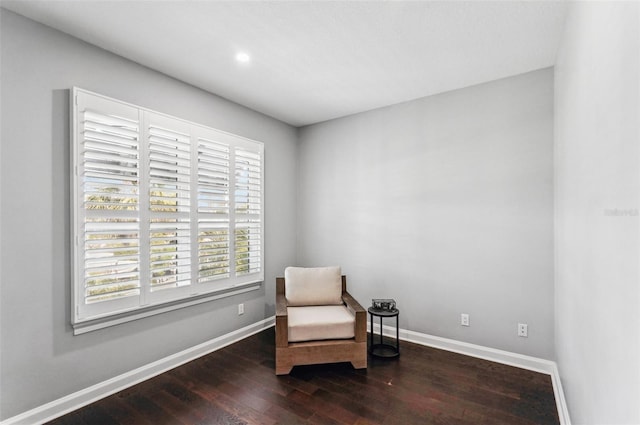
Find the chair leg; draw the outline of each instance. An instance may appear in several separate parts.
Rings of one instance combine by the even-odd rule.
[[[291,366],[284,366],[276,365],[276,375],[288,375],[291,371],[293,367]]]
[[[290,373],[294,365],[289,361],[284,361],[289,357],[282,353],[278,353],[279,349],[276,349],[276,368],[275,366],[276,371],[276,375],[286,375]]]
[[[367,346],[367,341],[356,344],[358,345],[357,350],[353,353],[351,363],[355,369],[363,369],[367,368],[367,361],[368,357]]]
[[[363,360],[357,360],[351,361],[351,363],[355,370],[356,369],[366,369],[367,367],[367,360],[365,359]]]

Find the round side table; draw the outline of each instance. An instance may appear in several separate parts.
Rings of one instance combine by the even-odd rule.
[[[369,353],[374,356],[388,358],[399,356],[399,309],[389,310],[383,310],[375,309],[369,306],[368,311],[370,315],[370,335],[371,340],[369,346]],[[390,318],[395,316],[396,320],[396,332],[395,345],[387,344],[383,343],[382,320],[384,318]],[[375,335],[373,329],[374,316],[380,318],[380,324],[379,343],[375,344]]]

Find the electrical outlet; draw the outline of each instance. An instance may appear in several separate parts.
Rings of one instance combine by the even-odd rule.
[[[244,314],[244,305],[245,304],[241,303],[239,304],[238,305],[238,315],[240,315]]]
[[[528,324],[518,323],[518,336],[521,337],[528,337]]]
[[[461,325],[464,326],[470,326],[469,319],[469,314],[462,313],[461,316]]]

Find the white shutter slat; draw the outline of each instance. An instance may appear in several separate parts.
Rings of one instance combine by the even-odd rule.
[[[151,204],[151,211],[154,213],[167,213],[182,214],[187,215],[189,211],[189,206],[183,205],[171,205],[173,201],[167,200],[162,200],[160,201],[156,201],[156,203]]]
[[[140,281],[131,281],[126,284],[103,288],[92,291],[87,291],[85,294],[86,303],[91,304],[102,301],[110,301],[120,299],[124,297],[136,296],[140,295]]]
[[[100,196],[110,196],[116,198],[119,196],[125,198],[134,198],[135,204],[138,204],[137,200],[139,196],[137,186],[125,183],[115,182],[112,180],[105,180],[103,179],[99,182],[91,182],[89,181],[83,185],[85,194]],[[126,200],[122,198],[121,202],[126,202]]]
[[[128,264],[138,264],[138,257],[134,255],[125,255],[127,254],[115,256],[111,255],[102,257],[96,256],[92,261],[91,265],[86,265],[85,268],[87,270],[92,269],[98,269],[106,267],[118,266]]]
[[[215,261],[219,261],[228,260],[228,246],[225,245],[224,247],[212,249],[208,249],[200,248],[200,254],[204,261],[208,262]],[[220,258],[224,256],[226,258]]]
[[[123,178],[134,177],[136,182],[138,181],[137,177],[138,173],[137,169],[130,166],[119,164],[127,164],[123,162],[114,163],[97,161],[93,160],[94,161],[86,161],[83,168],[89,173],[93,173],[97,174],[97,178],[100,178],[100,174],[111,177],[118,176],[122,176]]]
[[[228,174],[229,158],[227,157],[223,157],[211,156],[211,151],[204,149],[200,149],[200,154],[198,159],[199,163],[199,170],[210,170],[219,171]]]
[[[206,214],[227,215],[228,211],[228,206],[227,208],[226,204],[222,203],[220,206],[216,207],[215,205],[211,205],[205,208],[201,208],[200,211],[201,213]]]
[[[138,186],[133,184],[129,180],[113,179],[109,177],[103,177],[99,180],[95,179],[87,179],[83,184],[83,190],[86,192],[106,192],[111,193],[115,191],[119,194],[128,194],[138,196]]]
[[[154,292],[158,290],[164,290],[168,289],[181,287],[189,285],[190,279],[190,272],[185,272],[181,273],[172,271],[172,275],[164,275],[158,276],[154,273],[152,274],[151,283],[151,291]]]
[[[118,137],[127,137],[130,139],[134,139],[138,137],[138,132],[136,128],[135,122],[127,121],[122,121],[125,125],[113,125],[116,123],[104,124],[97,120],[90,119],[86,113],[85,115],[85,132],[112,134],[116,135]],[[118,131],[113,131],[115,126]],[[85,139],[91,138],[90,136],[86,136]]]
[[[110,152],[121,155],[124,157],[137,157],[138,153],[137,146],[137,142],[129,145],[116,144],[112,143],[105,143],[97,141],[92,141],[85,139],[83,146],[85,150],[90,151],[94,151],[99,152],[103,151]]]
[[[96,146],[93,144],[85,146],[85,159],[90,163],[95,161],[98,162],[102,162],[122,164],[134,168],[138,166],[138,158],[136,152],[128,152],[123,149],[114,148],[109,146],[110,149],[100,149],[100,146]]]
[[[167,121],[169,123],[168,125],[174,126],[177,128],[183,127],[184,123],[179,121],[178,125],[174,125],[177,120],[169,117],[164,117],[158,118],[156,113],[156,117],[154,117],[158,122],[163,121],[163,124],[158,124],[152,125],[149,129],[150,139],[159,139],[168,140],[172,142],[175,140],[183,143],[188,144],[190,137],[186,132],[174,130],[166,128],[161,127],[161,125],[167,125]]]
[[[83,112],[83,117],[86,122],[99,123],[105,124],[107,126],[111,129],[124,128],[132,131],[136,137],[138,133],[137,131],[138,121],[135,119],[119,116],[114,113],[107,113],[94,109],[89,105]],[[114,103],[109,101],[105,101],[109,103]],[[104,99],[101,103],[105,103]]]
[[[228,185],[229,183],[228,164],[225,166],[219,166],[215,168],[209,167],[200,162],[199,166],[198,175],[200,179],[209,179],[224,182]]]
[[[251,187],[260,188],[262,183],[260,179],[258,178],[253,178],[246,173],[240,174],[241,173],[236,173],[236,178],[239,178],[240,180],[237,184],[238,187],[244,187],[249,188]]]
[[[177,138],[175,139],[167,139],[149,136],[148,141],[156,147],[158,152],[163,152],[167,151],[170,152],[175,149],[184,151],[189,150],[190,146],[189,140],[183,141]],[[173,153],[176,154],[175,150]]]
[[[110,147],[117,148],[124,150],[128,148],[134,148],[136,145],[136,139],[131,138],[128,133],[116,133],[115,131],[111,133],[101,132],[86,130],[84,134],[85,147],[91,147],[99,150]]]
[[[136,233],[132,235],[124,235],[128,237],[117,237],[120,235],[115,235],[117,239],[113,238],[109,238],[105,236],[101,239],[89,239],[84,243],[88,250],[94,250],[97,252],[103,252],[106,250],[112,250],[114,251],[123,248],[135,247],[139,246],[139,240]],[[115,252],[113,256],[117,255]]]
[[[174,204],[188,206],[190,202],[190,197],[188,196],[188,192],[184,191],[166,190],[160,191],[152,191],[152,195],[150,197],[150,201],[151,205],[159,203],[163,201],[170,201],[172,205]]]
[[[183,135],[176,133],[176,137],[172,138],[162,138],[151,136],[148,137],[149,142],[158,148],[158,152],[169,152],[173,151],[175,153],[180,150],[185,151],[189,150],[190,146],[189,138],[184,138]],[[154,131],[151,128],[150,131]]]
[[[88,282],[87,286],[87,290],[103,287],[111,286],[115,283],[119,283],[135,281],[138,275],[137,268],[126,268],[100,271],[94,270],[87,271],[87,275],[86,277]]]
[[[170,164],[176,163],[183,166],[187,168],[191,167],[191,162],[189,157],[187,156],[188,152],[181,151],[169,152],[165,152],[161,150],[162,146],[154,145],[154,151],[149,155],[150,161],[166,162]]]
[[[117,174],[103,171],[101,172],[93,172],[85,170],[82,174],[84,180],[81,184],[85,185],[90,184],[100,184],[123,185],[129,185],[129,187],[133,187],[138,180],[137,174],[126,175],[121,173]]]
[[[170,187],[177,186],[185,188],[189,188],[188,181],[188,176],[190,175],[190,171],[188,168],[175,165],[171,166],[167,164],[152,162],[151,165],[150,175],[152,184],[160,188],[166,186]]]
[[[137,210],[137,206],[133,204],[120,203],[117,200],[113,202],[98,201],[96,202],[88,201],[84,203],[86,210],[99,210],[114,211],[118,210],[123,211],[128,211]]]
[[[202,137],[198,137],[199,143],[199,150],[205,154],[207,159],[205,160],[214,162],[219,161],[223,162],[228,162],[229,156],[228,144],[223,142],[219,142],[207,139]]]
[[[127,203],[129,200],[136,204],[138,203],[138,194],[131,191],[126,191],[119,190],[114,192],[109,190],[113,187],[108,187],[106,188],[98,188],[95,190],[85,190],[85,200],[90,202],[90,197],[94,196],[103,197],[110,197],[112,202],[123,203]],[[127,186],[122,186],[122,189],[127,189]],[[118,186],[117,189],[121,189]]]
[[[154,159],[154,156],[165,158],[185,158],[189,163],[189,149],[190,145],[187,143],[175,143],[170,146],[168,141],[164,140],[160,143],[159,141],[154,142],[154,138],[150,137],[149,140],[154,146],[154,151],[150,158]]]
[[[198,191],[201,196],[219,199],[219,200],[223,200],[228,203],[228,191],[229,193],[228,187],[210,183],[205,181],[206,186],[204,185],[199,186]]]
[[[200,169],[224,170],[227,171],[229,158],[222,156],[219,157],[214,154],[212,154],[211,150],[201,149],[200,152],[206,155],[199,157]]]
[[[154,154],[150,156],[150,163],[154,170],[158,169],[157,170],[170,173],[173,175],[168,175],[165,177],[172,177],[176,174],[180,174],[184,176],[190,175],[190,162],[187,160],[176,158],[171,158],[167,157],[161,158],[158,154]]]

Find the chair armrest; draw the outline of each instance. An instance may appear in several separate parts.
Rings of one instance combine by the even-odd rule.
[[[285,296],[282,294],[276,294],[276,317],[281,316],[287,316],[287,304]]]
[[[345,304],[352,312],[356,313],[359,311],[366,313],[366,310],[350,295],[347,291],[343,291],[342,295],[342,299]]]
[[[365,342],[367,339],[366,323],[367,325],[366,311],[347,291],[343,291],[342,295],[342,299],[346,306],[355,316],[355,342]]]
[[[276,324],[275,328],[276,338],[276,347],[288,347],[288,323],[287,306],[286,299],[284,294],[276,293]]]

